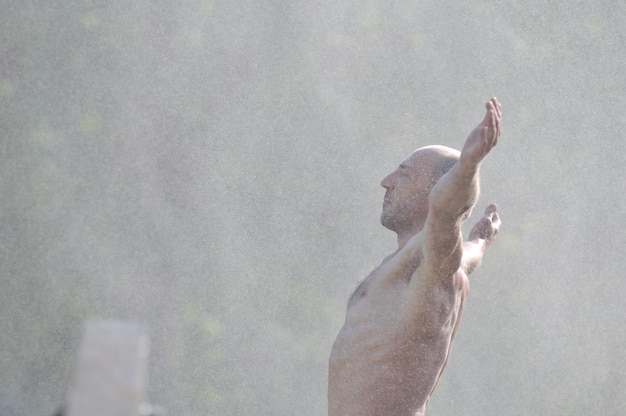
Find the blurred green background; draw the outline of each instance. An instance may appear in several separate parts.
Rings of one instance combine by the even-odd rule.
[[[483,193],[471,223],[489,202],[497,202],[504,226],[481,269],[471,276],[472,289],[449,365],[429,405],[429,415],[619,415],[626,406],[625,349],[624,221],[626,192],[622,151],[626,126],[626,3],[603,1],[352,1],[190,0],[82,1],[4,0],[0,22],[0,415],[50,415],[69,390],[84,321],[96,318],[132,320],[148,325],[152,342],[149,398],[173,415],[326,415],[327,358],[343,319],[347,300],[356,283],[395,248],[395,235],[378,224],[383,192],[379,181],[416,147],[435,143],[458,147],[484,114],[484,102],[495,94],[504,105],[503,139],[483,166]]]

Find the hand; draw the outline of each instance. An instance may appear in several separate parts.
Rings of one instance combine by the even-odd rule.
[[[487,207],[483,216],[473,227],[468,236],[468,241],[482,240],[484,241],[483,252],[488,248],[495,239],[501,226],[501,221],[497,213],[497,207],[494,203]]]
[[[501,132],[501,105],[494,96],[486,105],[487,112],[482,122],[471,132],[466,141],[461,153],[460,159],[462,163],[467,163],[473,166],[477,166],[497,143]]]

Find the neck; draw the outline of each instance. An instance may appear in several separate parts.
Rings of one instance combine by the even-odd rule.
[[[399,250],[407,244],[409,240],[423,230],[423,224],[422,224],[413,228],[397,232],[398,250]]]

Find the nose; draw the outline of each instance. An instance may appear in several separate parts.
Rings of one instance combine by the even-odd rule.
[[[391,179],[392,175],[393,174],[388,174],[381,182],[381,186],[386,189],[389,190],[393,188],[393,184]]]

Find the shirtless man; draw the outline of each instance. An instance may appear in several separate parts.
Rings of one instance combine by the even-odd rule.
[[[453,338],[458,328],[469,287],[467,275],[479,266],[484,253],[495,238],[501,223],[494,205],[490,205],[470,233],[468,242],[462,243],[461,225],[469,215],[479,195],[479,173],[481,162],[496,144],[500,134],[501,107],[494,97],[486,105],[486,117],[469,135],[461,152],[442,146],[429,146],[413,151],[381,184],[386,190],[381,221],[384,226],[397,233],[398,250],[387,258],[359,286],[349,300],[345,322],[334,343],[329,362],[329,416],[421,416],[447,362]]]

